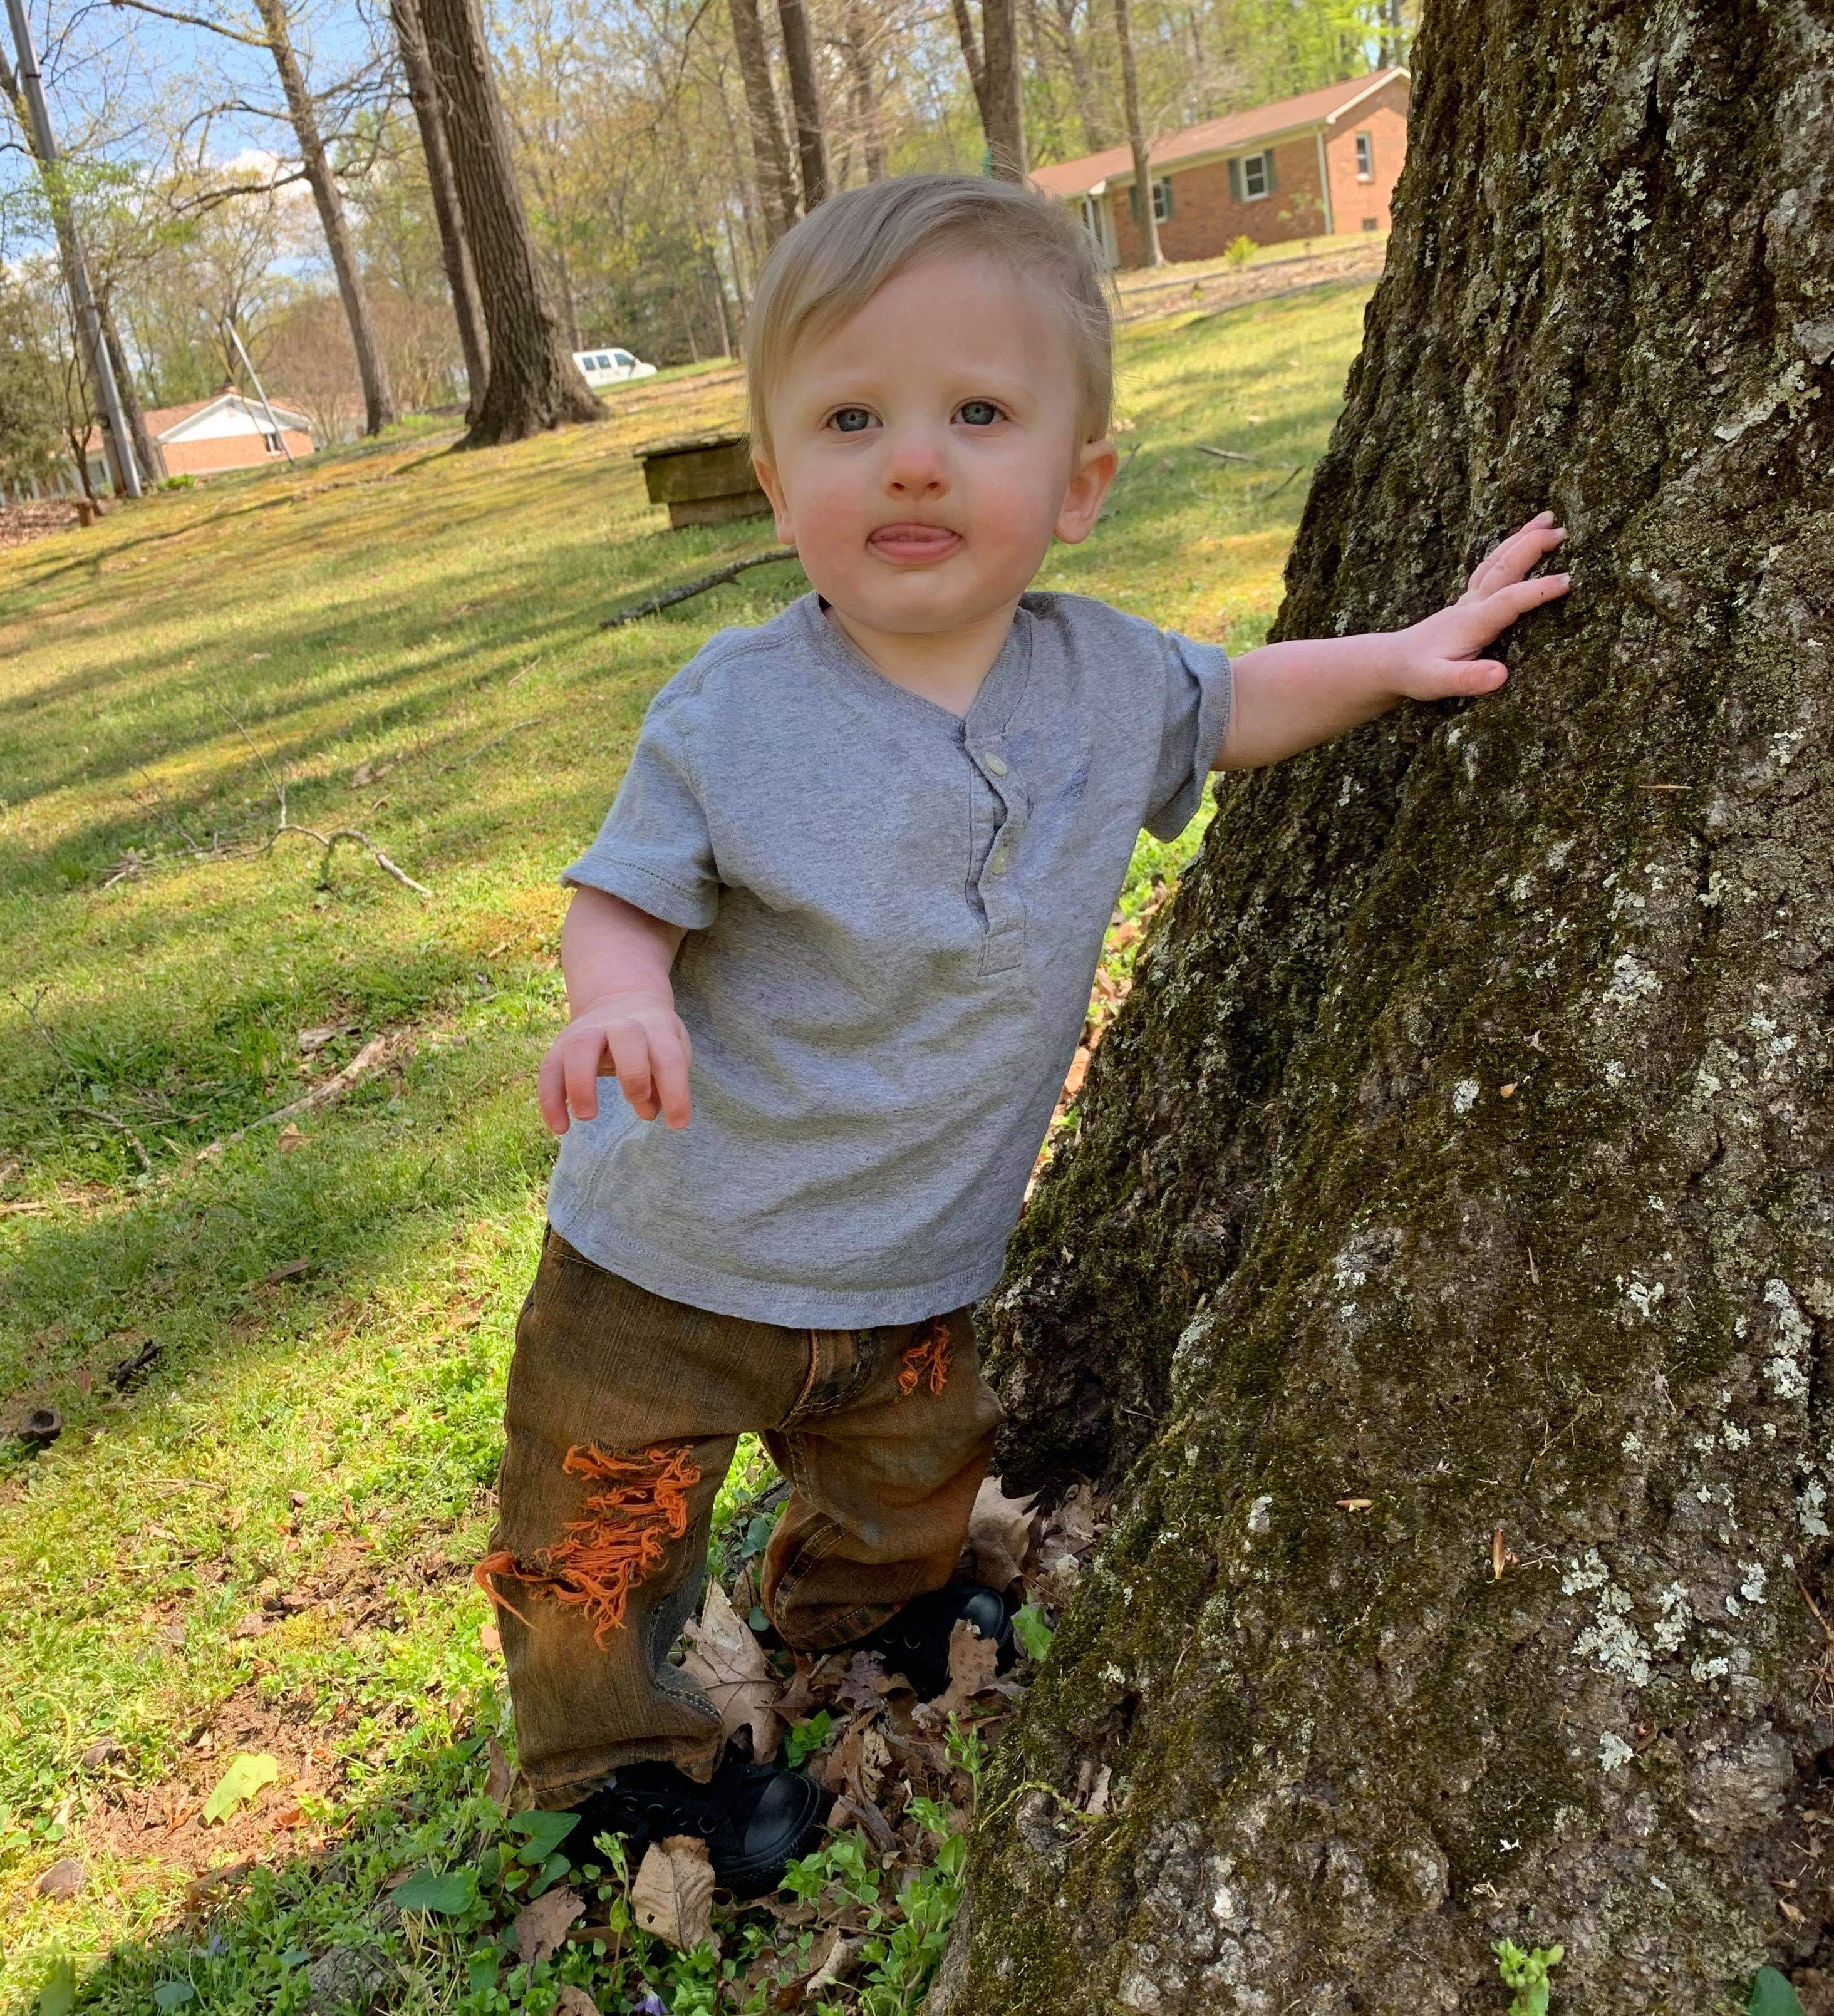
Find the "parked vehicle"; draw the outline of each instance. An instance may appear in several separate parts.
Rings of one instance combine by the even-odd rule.
[[[589,384],[595,389],[656,374],[657,366],[639,360],[627,349],[613,347],[573,353],[575,361]]]

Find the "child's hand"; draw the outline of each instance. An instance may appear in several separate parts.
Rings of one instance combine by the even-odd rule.
[[[571,1021],[551,1046],[539,1071],[538,1103],[545,1124],[557,1136],[566,1134],[571,1119],[591,1120],[598,1112],[597,1079],[607,1068],[614,1074],[632,1109],[646,1121],[661,1115],[671,1128],[686,1127],[690,1118],[688,1071],[692,1053],[690,1039],[668,999],[650,992],[629,992],[600,998]]]
[[[1476,657],[1522,614],[1566,594],[1570,579],[1565,573],[1526,579],[1532,567],[1562,543],[1566,535],[1551,512],[1543,512],[1496,548],[1476,567],[1460,600],[1389,639],[1396,655],[1390,675],[1396,694],[1421,701],[1486,693],[1504,683],[1508,670],[1500,661]]]

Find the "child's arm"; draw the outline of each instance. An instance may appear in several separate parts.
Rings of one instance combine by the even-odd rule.
[[[576,887],[562,929],[561,956],[572,1018],[544,1057],[538,1078],[538,1101],[543,1121],[553,1134],[564,1135],[572,1118],[592,1120],[598,1111],[597,1078],[609,1064],[632,1109],[645,1121],[661,1115],[670,1127],[685,1127],[690,1118],[688,1074],[692,1049],[687,1031],[676,1013],[669,970],[685,932],[604,891],[582,885]]]
[[[1342,638],[1280,643],[1247,653],[1234,661],[1231,723],[1216,769],[1239,769],[1272,762],[1314,746],[1382,714],[1402,698],[1428,700],[1485,693],[1502,685],[1508,674],[1501,663],[1475,657],[1522,614],[1566,593],[1569,578],[1563,574],[1527,579],[1530,570],[1564,541],[1565,531],[1544,512],[1490,553],[1472,574],[1466,593],[1457,602],[1406,630]]]

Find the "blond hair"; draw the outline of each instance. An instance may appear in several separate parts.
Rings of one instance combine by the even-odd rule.
[[[1108,283],[1088,232],[1068,211],[1029,185],[963,175],[920,175],[875,182],[825,201],[784,236],[767,260],[751,301],[747,349],[748,399],[751,439],[760,454],[772,453],[766,401],[797,343],[844,323],[892,278],[931,253],[946,249],[985,254],[1043,287],[1063,311],[1079,387],[1082,439],[1097,440],[1108,431],[1112,394],[1112,323]]]

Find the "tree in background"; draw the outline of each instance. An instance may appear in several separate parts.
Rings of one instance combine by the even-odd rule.
[[[23,261],[0,269],[0,492],[25,493],[52,484],[65,450],[59,390],[61,365],[47,340],[53,326],[48,304],[37,297],[36,275]]]
[[[1143,121],[1136,66],[1130,0],[1113,0],[1117,46],[1121,68],[1125,119],[1133,171],[1132,200],[1135,225],[1139,233],[1144,267],[1157,268],[1164,264],[1154,204],[1148,136]]]
[[[1028,165],[1018,61],[1014,0],[982,0],[978,31],[968,0],[951,0],[952,10],[966,70],[979,114],[990,172],[1003,179],[1024,181]]]
[[[729,0],[730,18],[744,94],[753,167],[767,244],[774,244],[795,220],[796,203],[793,179],[768,49],[756,0]]]
[[[1107,1538],[996,1759],[971,1870],[972,1924],[933,2011],[1432,2016],[1502,2007],[1492,1944],[1562,1948],[1554,2003],[1574,2016],[1739,2011],[1760,1963],[1796,1970],[1805,2007],[1826,2007],[1832,1514],[1828,1347],[1834,1181],[1834,323],[1829,308],[1834,47],[1809,0],[1681,0],[1648,11],[1592,0],[1433,0],[1417,47],[1412,140],[1385,272],[1288,567],[1282,636],[1403,625],[1442,603],[1494,538],[1547,505],[1571,528],[1572,599],[1512,633],[1512,683],[1475,704],[1405,707],[1305,758],[1221,783],[1216,819],[1084,1086],[1077,1136],[1036,1190],[991,1309],[1009,1489],[1092,1477],[1116,1492]]]
[[[441,104],[450,112],[447,135],[488,333],[491,367],[484,399],[463,445],[478,447],[515,440],[564,423],[600,420],[604,412],[571,358],[540,270],[514,168],[508,131],[474,0],[423,0],[423,21]]]
[[[778,13],[794,121],[802,212],[805,215],[826,199],[830,191],[827,140],[822,109],[822,95],[804,0],[778,0]]]

